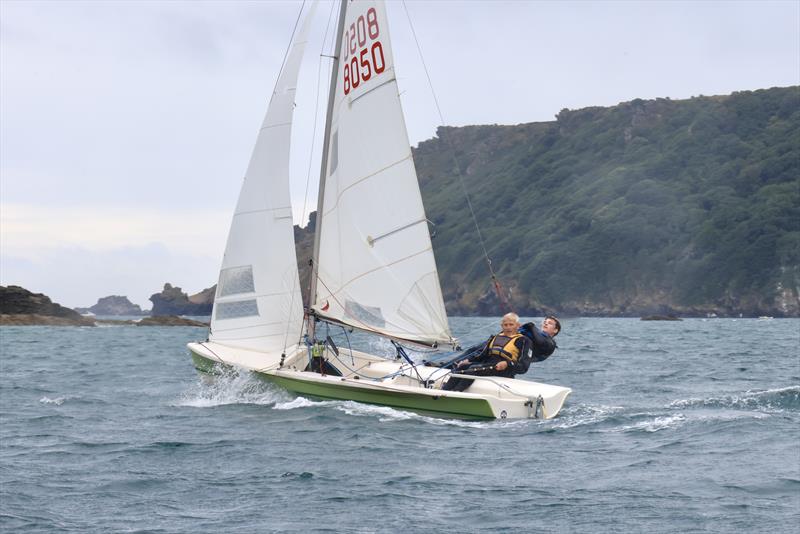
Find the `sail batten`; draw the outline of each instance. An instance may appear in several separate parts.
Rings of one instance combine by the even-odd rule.
[[[313,309],[320,317],[392,338],[432,345],[452,342],[428,230],[425,215],[398,91],[385,5],[382,0],[357,0],[347,3],[332,87],[333,98],[325,143],[327,157],[322,169],[321,203],[318,210]]]

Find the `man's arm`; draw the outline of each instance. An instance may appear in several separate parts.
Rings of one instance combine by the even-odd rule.
[[[464,367],[476,362],[482,362],[486,357],[488,353],[488,349],[493,338],[494,337],[490,337],[488,341],[484,344],[483,348],[480,353],[475,356],[471,356],[458,362],[457,367]]]
[[[511,364],[512,369],[515,374],[523,374],[528,371],[532,358],[532,353],[533,353],[530,339],[523,335],[518,338],[515,343],[519,351],[519,357],[517,361]]]

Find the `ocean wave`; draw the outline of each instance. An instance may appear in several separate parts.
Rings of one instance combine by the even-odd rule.
[[[675,428],[687,421],[687,417],[681,413],[676,414],[657,416],[640,421],[630,425],[625,425],[620,428],[621,431],[636,431],[655,432],[666,429]]]
[[[522,419],[506,420],[474,420],[443,417],[385,406],[365,404],[353,401],[341,401],[335,408],[351,416],[368,417],[376,417],[381,422],[408,421],[415,421],[436,426],[446,426],[481,429],[527,425],[538,421]]]
[[[551,425],[551,428],[558,429],[565,429],[602,423],[618,416],[625,408],[618,406],[594,405],[579,404],[573,407],[568,407],[563,410]]]
[[[339,401],[315,401],[301,396],[292,400],[276,403],[273,407],[273,409],[280,410],[289,410],[301,408],[335,405]]]
[[[301,396],[285,402],[277,403],[272,407],[277,410],[287,410],[307,408],[331,407],[348,415],[359,416],[377,416],[383,420],[387,420],[408,419],[410,414],[393,408],[382,406],[363,404],[355,401],[333,400],[313,400]]]
[[[800,411],[800,386],[790,386],[784,388],[761,390],[748,390],[742,393],[703,398],[692,398],[676,400],[669,404],[669,408],[729,408],[753,410],[767,412]]]
[[[45,396],[41,398],[40,397],[39,402],[43,404],[50,404],[60,406],[71,397],[66,396],[62,396],[54,398],[49,397]]]
[[[653,432],[678,428],[685,424],[698,422],[705,423],[712,421],[731,421],[747,418],[760,418],[769,417],[769,414],[726,410],[685,410],[694,406],[677,401],[666,408],[643,412],[620,406],[590,405],[581,405],[565,408],[557,418],[543,423],[548,424],[548,430],[571,429],[578,427],[597,426],[599,432]]]
[[[336,408],[348,415],[359,416],[376,416],[380,421],[399,420],[406,420],[414,418],[414,414],[410,412],[401,410],[386,406],[364,404],[352,401],[344,401]]]

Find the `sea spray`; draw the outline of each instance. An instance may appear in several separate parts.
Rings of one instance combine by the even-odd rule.
[[[243,370],[228,367],[224,372],[214,375],[202,375],[182,396],[177,405],[203,408],[234,404],[249,404],[270,406],[290,398],[290,394],[284,390],[259,378],[253,373]]]

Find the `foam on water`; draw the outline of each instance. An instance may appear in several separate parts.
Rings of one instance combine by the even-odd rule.
[[[377,417],[380,421],[399,420],[407,420],[413,418],[413,415],[409,412],[385,406],[373,405],[369,405],[351,401],[343,401],[336,405],[336,409],[352,416],[356,416]]]
[[[235,404],[273,405],[286,400],[290,395],[284,390],[260,380],[253,374],[244,370],[230,369],[219,375],[209,376],[201,376],[195,384],[182,395],[177,405],[190,407],[203,408]]]
[[[275,404],[272,409],[279,410],[288,410],[310,408],[331,408],[352,417],[367,417],[374,418],[381,422],[388,422],[414,420],[435,425],[448,425],[481,428],[487,426],[486,422],[456,420],[450,419],[442,419],[396,408],[385,406],[360,403],[355,401],[335,400],[312,400],[301,396],[292,400]]]
[[[45,396],[38,400],[41,404],[50,404],[60,406],[69,398],[67,396],[63,396],[54,398],[49,397]]]
[[[583,404],[572,407],[568,406],[562,410],[552,424],[552,428],[558,428],[565,429],[590,425],[595,425],[606,421],[622,412],[624,408],[620,406],[592,405]]]
[[[637,431],[656,432],[662,430],[679,428],[685,424],[699,422],[703,423],[733,421],[743,419],[766,419],[784,410],[775,408],[775,398],[784,399],[777,404],[784,405],[786,398],[794,394],[796,388],[791,387],[777,390],[744,393],[740,396],[734,395],[715,398],[701,399],[697,398],[674,401],[665,406],[663,410],[641,412],[632,407],[582,404],[566,407],[550,424],[551,429],[570,429],[591,426],[596,426],[600,432],[618,432]],[[762,408],[754,411],[755,407]]]
[[[352,401],[341,401],[333,405],[336,409],[348,415],[358,417],[371,417],[376,418],[381,422],[408,421],[415,421],[436,426],[447,426],[480,429],[485,429],[501,427],[505,428],[528,425],[534,421],[521,419],[517,420],[502,420],[490,421],[462,419],[447,417],[441,417],[385,406],[364,404]]]
[[[655,432],[667,429],[675,428],[683,424],[687,419],[685,415],[679,413],[668,416],[657,416],[629,425],[625,425],[620,428],[621,431],[636,431]]]
[[[340,401],[315,401],[301,396],[289,401],[276,403],[273,407],[273,409],[280,410],[290,410],[304,408],[319,407],[335,405]]]
[[[800,407],[800,386],[791,386],[783,388],[762,390],[750,390],[740,393],[702,398],[695,397],[686,399],[681,399],[670,403],[669,408],[695,408],[699,407],[708,408],[731,408],[757,410],[770,413],[777,413],[787,411],[797,411]]]

